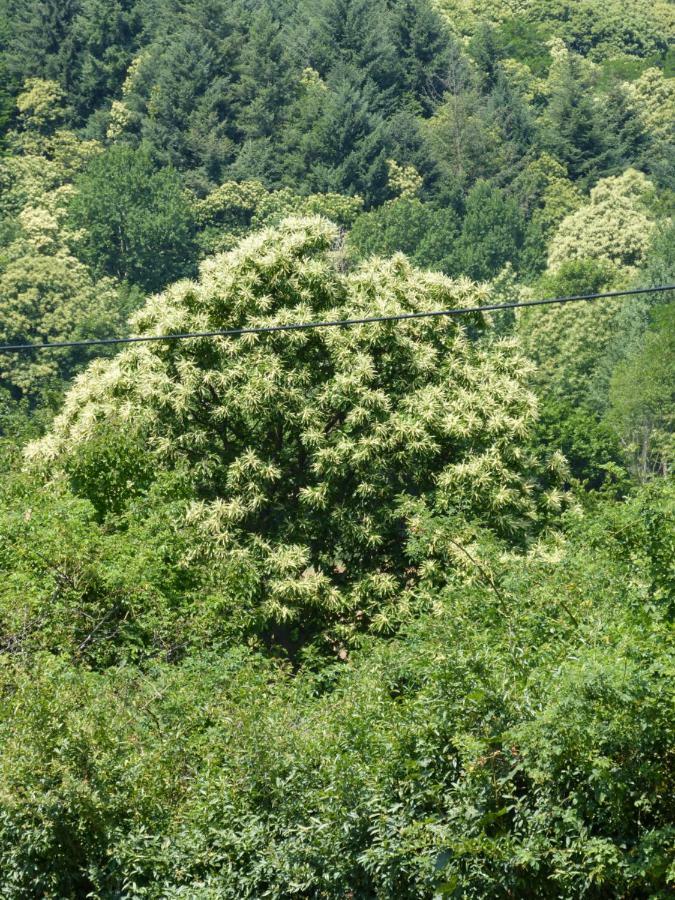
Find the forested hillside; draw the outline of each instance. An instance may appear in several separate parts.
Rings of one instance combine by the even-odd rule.
[[[485,312],[478,307],[675,284],[675,2],[660,0],[0,0],[0,681],[0,898],[404,900],[408,898],[667,898],[675,888],[675,525],[675,291]],[[466,310],[461,316],[406,318],[351,326],[105,345],[87,341],[419,314],[447,308]],[[76,346],[17,352],[10,345],[61,342]]]

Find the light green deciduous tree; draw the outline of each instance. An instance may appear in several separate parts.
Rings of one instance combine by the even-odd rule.
[[[72,466],[81,452],[90,452],[89,470],[97,480],[96,439],[106,422],[137,436],[152,469],[183,472],[187,488],[186,518],[201,536],[194,546],[195,558],[207,558],[222,571],[222,589],[263,626],[327,628],[337,641],[364,624],[383,631],[407,615],[406,570],[405,537],[411,518],[423,509],[483,523],[496,534],[523,540],[538,520],[538,508],[558,508],[563,498],[538,480],[539,464],[524,447],[536,416],[536,402],[523,383],[529,367],[510,341],[470,340],[466,328],[485,329],[481,314],[468,315],[462,324],[438,318],[355,327],[135,345],[109,361],[95,363],[73,388],[51,434],[28,450],[31,460],[52,466]],[[415,270],[403,256],[373,261],[344,276],[330,252],[338,231],[327,219],[292,219],[243,241],[235,250],[204,262],[199,283],[180,282],[149,301],[133,321],[134,331],[153,334],[390,314],[478,304],[487,294],[473,284]],[[86,470],[80,488],[87,495]]]

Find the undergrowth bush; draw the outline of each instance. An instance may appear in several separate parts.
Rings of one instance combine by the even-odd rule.
[[[673,885],[673,681],[672,608],[673,487],[661,483],[624,504],[603,503],[585,517],[568,522],[568,538],[544,541],[526,557],[507,554],[487,536],[482,556],[491,558],[491,575],[463,588],[450,577],[443,588],[436,570],[418,588],[431,594],[430,610],[389,643],[371,638],[345,662],[292,674],[286,665],[240,647],[223,653],[193,652],[178,665],[155,662],[141,668],[120,665],[101,671],[72,666],[61,653],[41,654],[29,665],[5,655],[2,667],[0,854],[4,896],[165,898],[354,897],[667,897]]]

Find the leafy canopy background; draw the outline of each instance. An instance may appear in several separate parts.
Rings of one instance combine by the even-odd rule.
[[[466,307],[466,316],[321,331],[129,346],[122,350],[0,355],[0,895],[9,898],[305,898],[664,897],[673,893],[673,780],[673,300],[669,295],[483,316],[470,310],[479,304],[674,282],[672,5],[664,2],[397,0],[185,0],[0,0],[0,341],[23,343]]]

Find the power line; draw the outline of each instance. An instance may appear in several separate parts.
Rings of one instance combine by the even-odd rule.
[[[569,296],[519,302],[486,305],[478,307],[466,307],[339,320],[334,320],[247,327],[199,332],[92,339],[88,340],[0,345],[0,352],[26,352],[81,347],[100,346],[146,342],[169,341],[218,337],[234,337],[249,334],[257,334],[339,327],[348,327],[357,325],[439,317],[454,317],[469,314],[507,310],[556,304],[560,305],[569,303],[664,292],[675,290],[675,284],[610,292]]]

